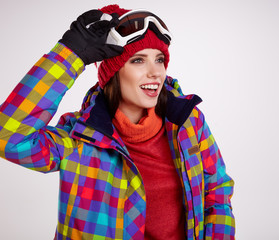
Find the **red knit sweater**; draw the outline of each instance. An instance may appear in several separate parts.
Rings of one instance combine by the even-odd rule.
[[[142,177],[144,183],[146,194],[146,218],[145,239],[161,239],[176,240],[185,239],[184,222],[185,217],[182,200],[182,188],[181,183],[173,162],[164,127],[162,127],[162,121],[155,113],[154,109],[149,109],[148,114],[138,124],[134,124],[119,110],[117,110],[113,123],[117,129]]]

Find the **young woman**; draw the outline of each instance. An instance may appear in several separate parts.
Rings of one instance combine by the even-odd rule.
[[[92,10],[81,15],[52,50],[38,61],[17,86],[0,108],[0,156],[10,161],[34,170],[45,172],[60,171],[59,215],[55,239],[234,239],[234,218],[232,213],[230,200],[233,190],[233,180],[225,173],[225,166],[218,148],[201,111],[195,106],[202,100],[196,95],[184,96],[176,80],[166,75],[169,58],[168,48],[171,38],[167,28],[160,18],[147,11],[130,11],[120,8],[116,5],[111,5],[98,10]],[[54,114],[63,96],[87,65],[95,62],[98,67],[98,83],[88,91],[80,111],[64,114],[55,128],[47,125]]]

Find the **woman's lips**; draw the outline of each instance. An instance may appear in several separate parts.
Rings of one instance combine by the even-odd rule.
[[[140,87],[145,94],[150,97],[157,97],[158,95],[159,84],[157,83],[152,83],[148,84],[144,84],[140,86]]]

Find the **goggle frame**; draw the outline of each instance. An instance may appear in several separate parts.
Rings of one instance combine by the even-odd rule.
[[[148,24],[153,23],[158,30],[168,43],[170,44],[172,36],[168,29],[167,28],[166,24],[157,16],[153,13],[144,9],[136,9],[138,10],[133,10],[124,14],[119,18],[120,24],[117,26],[112,28],[108,34],[106,43],[121,46],[123,47],[128,44],[135,41],[143,35],[147,30],[150,26]],[[141,19],[144,21],[143,28],[139,30],[125,36],[121,36],[121,34],[116,30],[123,24],[129,21],[129,18],[125,21],[121,23],[123,19],[128,17],[132,17],[134,15],[142,13],[147,15],[147,16]],[[164,28],[160,22],[161,21],[165,26]],[[134,18],[137,19],[139,18]]]

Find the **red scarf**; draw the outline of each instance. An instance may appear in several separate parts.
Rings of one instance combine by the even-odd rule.
[[[159,132],[162,126],[162,119],[158,116],[155,113],[155,108],[152,108],[147,110],[147,115],[142,118],[139,122],[138,124],[135,124],[130,121],[128,117],[125,116],[123,112],[118,109],[112,121],[114,125],[117,129],[120,134],[121,137],[124,142],[137,143],[145,141],[152,138],[153,137]]]

